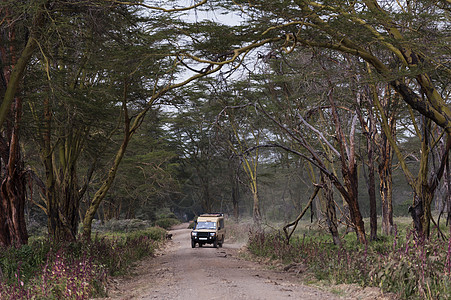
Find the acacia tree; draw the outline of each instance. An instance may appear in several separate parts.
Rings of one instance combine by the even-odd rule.
[[[177,150],[180,154],[181,164],[181,171],[184,175],[183,182],[183,186],[185,197],[193,199],[189,205],[194,214],[216,211],[220,209],[224,200],[221,193],[229,188],[224,179],[228,174],[224,174],[224,166],[226,162],[214,137],[214,129],[215,119],[219,109],[217,102],[212,99],[209,89],[209,87],[215,79],[205,78],[194,83],[189,87],[180,89],[175,93],[178,104],[176,105],[177,111],[170,120],[172,139],[177,140]]]
[[[0,108],[0,125],[1,129],[0,146],[1,181],[0,192],[0,245],[7,246],[13,245],[17,246],[27,243],[28,237],[25,223],[24,212],[26,193],[26,186],[25,182],[27,173],[25,170],[20,148],[20,125],[22,116],[23,98],[21,91],[21,85],[26,67],[37,48],[41,33],[47,22],[46,11],[51,5],[51,1],[40,3],[13,3],[9,1],[1,1],[0,6],[0,14],[2,21],[0,25],[0,59],[1,71],[0,96],[2,100]],[[31,13],[25,13],[29,8]]]
[[[263,37],[272,36],[281,38],[284,42],[280,47],[289,52],[298,47],[326,48],[342,54],[350,54],[367,63],[377,80],[388,83],[410,107],[427,117],[441,127],[448,139],[451,133],[451,112],[442,95],[443,92],[436,77],[443,76],[449,77],[449,72],[444,68],[447,50],[443,42],[445,31],[441,30],[446,23],[444,11],[447,4],[443,1],[431,2],[422,0],[403,2],[385,2],[374,0],[348,1],[320,1],[300,0],[282,4],[273,2],[254,1],[251,6],[244,1],[238,3],[243,12],[248,14],[252,25],[256,25],[256,31],[261,32]],[[423,207],[428,207],[431,189],[422,187],[421,180],[412,184],[415,194],[414,207],[418,207],[418,202]],[[413,215],[416,221],[425,220],[424,215],[430,208],[426,208]],[[385,59],[394,56],[395,62]],[[286,4],[290,4],[290,9],[286,9]],[[442,157],[448,157],[446,152]]]
[[[262,216],[261,214],[259,193],[258,184],[258,175],[259,153],[258,147],[260,143],[261,135],[261,131],[257,128],[252,128],[244,131],[244,135],[249,134],[249,130],[252,137],[252,143],[258,148],[252,153],[246,153],[246,150],[249,149],[248,142],[240,133],[237,125],[231,120],[231,125],[234,135],[234,139],[236,142],[236,149],[232,142],[230,142],[230,147],[235,154],[241,158],[241,164],[247,178],[246,182],[247,182],[252,195],[252,214],[254,223],[257,227],[259,229],[261,225]]]
[[[247,179],[242,179],[243,169],[240,156],[236,154],[236,139],[234,130],[236,127],[229,120],[229,113],[236,114],[224,108],[236,104],[236,95],[233,88],[229,88],[228,83],[220,78],[204,78],[191,86],[177,91],[178,106],[178,112],[172,123],[171,131],[177,138],[180,149],[179,152],[183,153],[182,166],[187,178],[185,185],[188,198],[199,199],[190,204],[197,214],[200,205],[202,211],[214,211],[219,209],[233,211],[234,217],[238,220],[241,182],[248,183]],[[227,113],[227,117],[223,116]]]
[[[158,69],[156,77],[149,78],[149,84],[152,88],[151,94],[145,98],[142,108],[133,116],[129,116],[129,85],[134,83],[134,76],[140,76],[134,71],[124,77],[122,104],[123,116],[123,140],[114,157],[112,165],[107,175],[93,197],[84,217],[83,224],[83,235],[90,239],[92,221],[101,203],[105,197],[116,175],[119,166],[131,139],[142,123],[146,115],[153,105],[164,99],[165,95],[178,88],[188,85],[198,79],[217,72],[226,65],[235,70],[242,60],[251,50],[275,40],[271,38],[257,41],[239,40],[235,39],[226,42],[227,47],[211,48],[212,40],[220,40],[214,30],[206,32],[193,30],[193,28],[211,28],[215,25],[208,21],[208,24],[179,24],[180,30],[175,30],[174,41],[168,38],[161,44],[169,46],[164,51],[162,67]],[[164,9],[148,5],[144,3],[126,3],[130,5],[139,5],[151,9],[161,10],[167,13],[176,13],[197,7],[207,1],[202,1],[192,6],[184,8]],[[177,81],[177,72],[181,71],[176,67],[183,67],[193,75],[187,78]],[[194,41],[181,48],[177,47],[176,39],[184,41],[184,38]],[[224,25],[217,25],[223,29],[229,27]],[[170,16],[171,20],[176,20],[175,16]],[[163,68],[168,65],[172,65],[172,68]],[[152,57],[150,52],[145,58]],[[139,63],[135,71],[139,69]]]
[[[83,59],[89,60],[89,51],[77,49],[82,58],[76,55],[72,57],[74,61],[65,60],[70,56],[65,48],[66,44],[52,48],[52,44],[46,44],[52,40],[39,38],[53,31],[57,35],[74,25],[80,25],[74,11],[88,7],[95,10],[104,7],[128,9],[135,6],[145,6],[153,10],[161,10],[166,13],[181,11],[192,8],[204,3],[204,1],[184,9],[162,9],[137,2],[121,3],[114,1],[94,1],[72,2],[46,1],[31,8],[32,14],[20,14],[24,16],[33,16],[28,37],[20,57],[11,72],[10,80],[5,81],[4,98],[0,111],[1,124],[3,124],[10,106],[16,96],[18,84],[23,77],[25,69],[36,49],[40,50],[38,55],[50,83],[47,87],[49,97],[45,99],[41,112],[43,116],[41,126],[42,131],[43,157],[45,168],[48,173],[47,186],[42,192],[48,196],[48,212],[53,220],[49,224],[51,228],[65,227],[71,229],[57,230],[53,232],[62,232],[62,236],[73,236],[76,222],[68,221],[64,214],[72,216],[76,213],[80,192],[76,185],[76,175],[73,171],[83,148],[83,140],[79,138],[87,135],[89,127],[81,126],[81,135],[72,130],[64,132],[65,141],[59,141],[52,146],[49,140],[53,115],[53,109],[50,105],[55,98],[52,82],[55,73],[59,72],[69,74],[69,91],[86,95],[92,79],[98,79],[122,94],[121,99],[109,99],[116,102],[115,108],[121,107],[116,104],[122,102],[122,118],[124,126],[124,140],[116,156],[113,166],[100,189],[93,199],[85,217],[84,224],[85,232],[89,235],[91,222],[100,203],[111,185],[130,138],[141,124],[145,115],[154,103],[170,90],[184,85],[196,79],[218,71],[224,65],[233,62],[252,47],[246,46],[231,52],[224,56],[203,60],[192,55],[185,49],[181,51],[176,47],[172,47],[169,51],[167,45],[176,46],[170,38],[178,35],[168,34],[158,31],[159,35],[145,35],[147,28],[137,35],[148,37],[147,43],[140,43],[141,51],[152,44],[151,49],[160,49],[160,53],[149,51],[130,60],[131,64],[120,64],[128,70],[119,72],[116,77],[104,70],[91,70],[89,64],[84,64]],[[203,63],[206,67],[191,77],[178,83],[173,83],[177,65],[186,64],[188,60]],[[73,204],[67,206],[53,202],[56,180],[65,186],[61,195]],[[136,116],[128,116],[128,106],[136,107],[134,99],[147,99]],[[149,95],[136,93],[135,85],[144,79],[146,88],[152,87]],[[173,32],[175,27],[168,26],[172,21],[164,17],[158,19],[160,28],[164,27]],[[161,58],[158,63],[159,67],[150,72],[153,76],[143,76],[143,72],[148,72],[154,60],[155,56]],[[61,164],[56,167],[50,158],[58,147],[58,160]],[[4,1],[1,11],[5,13],[12,3]],[[76,19],[65,24],[65,12]],[[46,88],[42,87],[33,91],[44,94]],[[20,216],[24,205],[18,205],[19,212],[15,215]],[[49,30],[42,30],[47,23],[52,25]],[[73,32],[89,33],[89,28],[86,32],[76,28]],[[79,38],[89,40],[89,35],[83,35]],[[46,16],[52,16],[51,21],[46,23]],[[111,36],[115,35],[118,31],[107,32]],[[57,180],[53,174],[58,169]],[[153,15],[153,20],[160,16]],[[151,28],[152,21],[147,24]],[[157,47],[151,43],[159,43]],[[122,49],[128,47],[124,43]],[[107,54],[99,51],[99,55]],[[17,161],[14,165],[21,166]],[[4,238],[7,244],[9,238]],[[61,35],[63,41],[66,36]],[[74,115],[78,113],[75,108]],[[67,108],[73,108],[69,104]]]
[[[177,208],[174,204],[181,198],[180,171],[180,166],[177,143],[169,140],[170,136],[162,127],[167,124],[167,116],[156,108],[150,112],[148,121],[143,124],[139,134],[132,139],[121,165],[121,170],[118,174],[106,199],[102,203],[98,214],[104,221],[124,217],[128,219],[137,218],[144,218],[150,220],[156,220],[157,214],[168,208],[172,211]]]
[[[392,170],[393,148],[389,142],[384,130],[378,132],[377,128],[381,127],[381,119],[378,112],[380,110],[372,108],[375,106],[373,99],[377,97],[380,99],[380,108],[385,116],[387,116],[388,126],[391,136],[396,136],[397,113],[400,104],[396,102],[396,96],[391,94],[391,89],[386,85],[377,85],[373,83],[362,87],[363,93],[359,95],[357,101],[359,106],[357,106],[362,129],[366,137],[368,152],[368,157],[370,157],[370,153],[377,154],[378,169],[377,170],[379,177],[379,191],[381,199],[382,223],[382,233],[388,235],[395,233],[393,219],[393,205]],[[369,158],[368,164],[370,169],[372,165]],[[364,115],[366,115],[366,121]]]
[[[350,217],[345,216],[347,223],[355,229],[360,242],[365,243],[366,239],[363,220],[358,201],[358,185],[356,147],[355,141],[357,121],[357,115],[351,108],[347,108],[346,100],[351,96],[345,87],[349,85],[342,78],[344,74],[343,69],[345,62],[331,54],[324,51],[315,53],[314,59],[310,58],[307,52],[293,55],[291,61],[285,61],[286,57],[281,55],[272,61],[274,86],[269,85],[270,89],[271,101],[267,103],[261,103],[266,115],[278,125],[279,129],[286,137],[281,147],[294,150],[310,162],[329,178],[323,180],[326,203],[324,211],[330,222],[329,227],[335,241],[339,244],[339,238],[336,232],[332,200],[332,195],[326,185],[329,180],[335,185],[343,199]],[[340,168],[342,181],[334,168]],[[338,161],[339,166],[335,166],[333,161]],[[328,75],[334,72],[334,76]],[[302,77],[302,81],[297,80]],[[340,104],[336,99],[340,99]]]
[[[97,162],[102,155],[109,135],[115,131],[116,118],[121,113],[116,104],[117,98],[123,92],[114,86],[122,79],[115,74],[122,74],[120,58],[124,57],[125,51],[124,46],[133,43],[124,33],[133,28],[133,12],[122,6],[100,6],[93,2],[63,4],[52,14],[52,23],[49,27],[41,47],[41,60],[34,70],[29,72],[28,78],[34,78],[33,83],[29,87],[29,97],[30,109],[36,130],[34,138],[40,147],[43,170],[42,174],[44,185],[42,191],[44,202],[42,206],[48,217],[49,235],[56,240],[75,240],[78,231],[80,202],[86,191]],[[61,14],[61,10],[79,12],[73,17]],[[133,92],[139,92],[139,85],[137,81]],[[87,175],[81,176],[82,170]]]
[[[431,154],[438,145],[441,138],[442,138],[443,132],[439,135],[434,135],[434,130],[431,130],[431,121],[423,116],[419,118],[421,123],[420,127],[412,113],[412,120],[417,135],[421,141],[420,157],[418,174],[415,176],[410,170],[407,165],[406,160],[401,151],[394,138],[390,133],[387,118],[384,113],[381,113],[382,125],[384,131],[387,138],[394,150],[409,184],[413,190],[414,196],[413,205],[409,207],[409,211],[412,217],[416,231],[419,236],[429,237],[430,231],[430,222],[433,221],[431,211],[431,206],[434,195],[439,183],[439,179],[442,177],[448,162],[448,156],[451,146],[451,139],[446,139],[446,146],[441,150],[438,159],[438,165],[434,170],[430,170],[431,162]],[[382,106],[376,97],[376,103],[380,112],[382,111]]]
[[[239,81],[232,85],[226,85],[223,90],[217,92],[217,97],[222,99],[221,103],[223,107],[222,111],[217,115],[217,127],[220,132],[227,137],[228,150],[234,155],[229,159],[235,159],[239,160],[239,167],[244,173],[243,183],[248,189],[252,196],[252,215],[254,224],[257,230],[261,229],[262,216],[261,205],[261,198],[259,194],[259,165],[263,155],[260,152],[259,147],[261,143],[266,140],[266,134],[267,128],[263,118],[255,113],[255,107],[262,92],[254,89],[253,84],[259,84],[255,81],[251,81],[250,85],[248,81]]]

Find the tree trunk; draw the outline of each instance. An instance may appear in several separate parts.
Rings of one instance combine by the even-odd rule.
[[[128,145],[133,134],[141,123],[147,111],[143,111],[136,117],[132,126],[130,126],[130,120],[128,114],[127,103],[128,87],[127,82],[124,82],[124,89],[122,102],[122,106],[124,113],[124,134],[122,143],[115,156],[114,162],[110,169],[106,178],[95,194],[85,214],[83,221],[83,236],[90,241],[91,237],[92,227],[92,222],[97,211],[101,203],[105,197],[114,180],[121,161],[125,154]]]
[[[207,173],[204,178],[202,175],[201,179],[202,187],[202,207],[204,211],[204,212],[208,213],[212,212],[212,202],[210,194],[210,184],[208,176]]]
[[[371,104],[371,100],[367,97],[369,105],[368,112],[368,117],[366,122],[364,119],[360,107],[361,104],[359,95],[356,95],[357,103],[357,113],[361,124],[362,130],[366,137],[367,150],[368,164],[368,178],[365,174],[365,167],[363,166],[364,175],[366,180],[370,206],[370,240],[377,240],[377,222],[376,199],[375,177],[374,156],[374,149],[375,139],[377,132],[374,114],[372,110]]]
[[[410,210],[413,219],[417,234],[425,237],[429,237],[430,231],[431,205],[433,197],[434,191],[429,188],[427,177],[428,179],[429,165],[429,133],[431,121],[423,117],[421,145],[420,160],[420,167],[418,172],[418,176],[413,187],[414,193],[413,205]]]
[[[236,176],[233,176],[232,183],[232,197],[233,213],[235,221],[238,222],[239,218],[239,183]],[[235,175],[233,171],[232,173],[234,175]]]
[[[415,230],[418,236],[428,238],[430,235],[431,206],[434,193],[429,189],[429,187],[418,182],[415,188],[414,193],[413,204],[409,207],[409,211],[412,217],[414,225]]]
[[[338,230],[338,223],[336,213],[334,198],[333,192],[333,188],[330,180],[321,172],[321,180],[323,187],[323,195],[325,200],[324,203],[326,215],[326,221],[330,232],[332,236],[333,242],[336,245],[342,245]]]
[[[1,167],[1,175],[0,200],[1,204],[0,221],[0,245],[7,247],[13,245],[17,247],[28,242],[28,234],[26,228],[25,216],[24,212],[26,197],[26,187],[23,163],[20,156],[19,137],[18,129],[22,110],[21,103],[21,99],[16,98],[13,104],[12,111],[14,114],[13,129],[6,123],[1,140],[1,149],[0,154],[2,166]]]
[[[14,25],[10,24],[9,31],[0,33],[1,34],[8,37],[10,41],[1,40],[0,50],[1,78],[0,95],[3,99],[0,109],[0,126],[1,130],[0,143],[0,238],[0,245],[7,247],[13,245],[17,247],[28,242],[28,234],[26,228],[25,216],[24,212],[25,208],[26,194],[25,173],[19,145],[19,126],[22,114],[22,99],[16,96],[25,68],[33,52],[36,43],[30,39],[16,62],[16,55],[14,46],[10,46],[8,51],[4,45],[8,42],[15,42],[15,34]],[[4,12],[5,15],[3,21],[7,18],[8,12]],[[7,60],[9,56],[10,61]]]
[[[377,240],[377,222],[376,199],[375,176],[375,171],[373,157],[373,151],[372,146],[368,145],[368,190],[370,206],[370,229],[371,227],[370,240]],[[369,144],[373,144],[370,142],[369,140]]]
[[[15,167],[12,174],[2,174],[1,193],[1,208],[2,212],[0,215],[0,245],[7,247],[12,246],[19,247],[20,245],[27,244],[28,240],[28,234],[26,228],[25,216],[24,211],[26,198],[25,193],[26,187],[24,178],[20,173],[19,168]]]
[[[449,159],[447,160],[445,171],[445,183],[446,181],[445,190],[446,195],[445,200],[445,204],[447,208],[447,223],[450,227],[450,233],[451,231],[451,171],[450,166]]]
[[[107,177],[95,194],[90,204],[83,220],[83,236],[88,239],[92,238],[91,237],[91,228],[92,222],[99,206],[102,201],[105,197],[115,177],[117,170],[122,159],[125,153],[127,147],[130,140],[130,134],[125,134],[123,142],[119,150],[116,155],[115,159],[111,168],[110,169]],[[128,131],[128,127],[126,130]]]
[[[443,198],[442,203],[444,212],[446,208],[446,224],[450,226],[450,233],[451,231],[451,172],[449,159],[448,158],[445,164],[444,177],[444,181],[442,187],[443,193],[442,191]]]
[[[50,202],[48,219],[49,227],[49,234],[55,241],[75,241],[78,230],[79,220],[78,216],[80,200],[75,172],[73,166],[64,177],[62,180],[58,180],[56,185],[54,183],[54,190],[49,189],[49,204]]]
[[[356,232],[357,237],[360,243],[366,244],[366,238],[363,219],[360,210],[358,202],[358,181],[356,164],[354,162],[354,165],[342,170],[344,182],[348,192],[349,196],[348,202],[349,206],[349,210],[351,219],[354,224]]]
[[[380,190],[382,213],[382,233],[385,235],[390,235],[394,233],[393,230],[393,216],[392,193],[392,159],[393,153],[392,148],[384,132],[381,133],[380,161],[379,165],[378,170],[380,181]],[[394,131],[394,125],[392,128]]]
[[[347,142],[343,132],[340,118],[337,111],[335,102],[332,95],[333,89],[331,89],[328,95],[329,101],[331,105],[335,128],[336,128],[337,139],[340,151],[341,170],[345,187],[346,187],[346,193],[342,193],[349,207],[349,211],[351,219],[355,228],[358,241],[363,244],[367,244],[364,225],[358,202],[358,180],[357,167],[355,153],[355,130],[357,119],[357,113],[353,118],[349,136],[349,142]]]
[[[47,208],[48,224],[48,232],[51,238],[56,241],[74,241],[78,232],[80,197],[76,172],[77,159],[82,149],[83,129],[77,129],[71,128],[61,134],[56,146],[52,145],[52,110],[50,98],[45,98],[43,102],[44,110],[44,114],[42,126],[39,130],[42,134],[41,138],[41,158],[44,165],[46,181],[45,179],[46,190],[45,195]]]
[[[11,68],[8,72],[7,78],[4,83],[5,85],[1,95],[3,100],[0,106],[0,127],[3,126],[9,112],[10,108],[16,97],[20,82],[22,81],[27,66],[31,58],[38,46],[39,35],[41,28],[45,25],[49,10],[47,6],[49,1],[45,1],[39,5],[39,8],[35,8],[32,25],[25,45],[16,62],[15,54],[16,55],[14,47],[11,47],[12,51],[11,56]],[[8,22],[10,32],[3,32],[10,40],[11,43],[14,38],[15,32],[15,20],[10,20],[9,12],[6,8],[2,13],[3,18],[2,22]],[[4,45],[6,41],[2,41],[0,48],[2,48],[2,55],[1,62],[5,63],[6,56],[3,45]],[[6,66],[8,64],[2,64],[2,66]]]
[[[75,241],[78,228],[78,204],[79,204],[76,193],[76,189],[72,186],[73,182],[68,181],[58,182],[52,180],[54,173],[47,178],[47,182],[50,183],[47,187],[46,196],[48,217],[48,233],[51,238],[56,241]]]
[[[253,218],[254,224],[259,231],[261,228],[261,223],[262,219],[260,210],[260,206],[258,192],[257,190],[253,190],[252,192],[253,196]]]
[[[432,218],[431,210],[431,206],[434,196],[435,191],[443,174],[449,159],[449,153],[451,146],[451,136],[447,135],[446,146],[440,158],[439,167],[435,170],[430,180],[428,180],[429,164],[429,153],[431,152],[429,140],[429,132],[431,132],[431,120],[424,118],[422,142],[421,150],[420,167],[417,178],[412,187],[414,191],[413,205],[408,209],[411,214],[417,234],[428,239],[430,235],[430,222]]]

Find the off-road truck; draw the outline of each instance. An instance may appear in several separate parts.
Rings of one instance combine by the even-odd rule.
[[[195,223],[195,227],[191,233],[191,244],[192,248],[195,248],[196,243],[201,247],[205,244],[212,244],[214,248],[222,247],[224,240],[226,231],[224,225],[224,217],[222,213],[212,213],[208,214],[201,214],[197,219]]]

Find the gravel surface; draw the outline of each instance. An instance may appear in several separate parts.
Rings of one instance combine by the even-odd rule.
[[[222,248],[214,248],[208,245],[201,247],[191,248],[190,239],[190,231],[185,223],[169,232],[173,234],[172,239],[163,250],[154,257],[147,259],[135,267],[131,275],[126,278],[114,279],[110,286],[109,297],[104,299],[181,299],[185,300],[198,299],[304,299],[385,299],[379,291],[357,289],[351,290],[351,294],[347,293],[345,288],[340,288],[340,296],[318,288],[304,285],[296,274],[296,266],[287,271],[281,270],[269,270],[267,266],[238,258],[241,244],[228,244],[226,240]]]

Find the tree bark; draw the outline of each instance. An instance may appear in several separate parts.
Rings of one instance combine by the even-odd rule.
[[[49,189],[49,200],[50,205],[48,210],[49,212],[48,220],[49,224],[49,234],[53,240],[60,241],[75,241],[78,232],[79,218],[79,212],[80,196],[78,192],[78,186],[75,172],[74,170],[75,166],[72,166],[67,172],[62,179],[57,180],[56,184],[53,184],[53,190]]]
[[[332,185],[329,179],[321,172],[321,180],[323,188],[323,194],[325,201],[325,205],[326,221],[330,232],[332,236],[333,242],[336,245],[342,245],[338,230],[338,220],[337,220],[335,204]]]
[[[25,70],[31,58],[38,46],[38,33],[45,23],[45,17],[48,13],[46,6],[48,5],[48,0],[38,8],[33,19],[32,29],[25,46],[16,62],[14,62],[11,72],[9,76],[4,94],[2,92],[3,100],[0,107],[0,127],[4,124],[11,105],[15,99],[20,82],[22,81]],[[14,25],[11,24],[12,27],[14,31]],[[2,20],[5,21],[6,17]],[[5,13],[7,16],[8,12]]]
[[[9,24],[9,29],[1,34],[8,37],[9,41],[2,40],[2,45],[0,45],[0,62],[2,66],[0,93],[3,99],[0,109],[0,127],[1,131],[0,142],[0,237],[0,245],[8,247],[13,245],[17,247],[28,242],[28,235],[26,227],[25,215],[26,188],[24,167],[21,155],[19,141],[19,131],[22,112],[22,99],[17,96],[17,90],[22,79],[25,68],[33,53],[37,43],[29,38],[25,47],[18,59],[16,57],[16,50],[13,45],[16,41],[14,24]],[[8,16],[8,11],[4,12],[3,22],[10,22],[10,20],[6,20]],[[11,46],[7,49],[4,45],[11,42]]]
[[[262,219],[261,215],[259,199],[258,192],[257,190],[253,191],[252,190],[253,200],[253,218],[254,224],[259,231],[261,228],[261,223]]]
[[[25,216],[26,187],[24,167],[20,154],[19,137],[19,125],[22,112],[22,100],[16,97],[14,101],[11,110],[14,116],[12,129],[8,121],[6,125],[1,138],[1,150],[0,157],[3,164],[1,174],[0,198],[1,202],[0,222],[0,245],[7,247],[12,246],[18,247],[28,242],[28,235],[26,227]]]
[[[232,195],[232,199],[233,213],[235,221],[238,222],[239,218],[239,183],[237,177],[237,175],[234,170],[231,170],[232,176],[231,181],[232,189],[231,191]]]
[[[380,186],[379,190],[381,198],[382,218],[382,234],[389,235],[393,234],[393,216],[392,193],[392,161],[393,153],[392,148],[384,132],[382,132],[381,135],[380,153],[381,153],[379,160],[380,162],[378,167],[378,171],[380,180]],[[392,134],[394,135],[395,126],[390,126],[393,130]]]
[[[367,142],[368,146],[368,190],[370,206],[370,231],[371,229],[370,238],[371,241],[377,240],[377,222],[376,199],[375,176],[374,160],[373,157],[373,148],[372,141],[368,140]]]
[[[445,204],[447,208],[447,223],[450,227],[450,233],[451,231],[451,171],[449,159],[447,160],[445,171],[445,181],[446,179],[445,191],[446,195],[447,195],[445,199]]]
[[[357,116],[354,116],[349,135],[349,144],[347,142],[342,129],[341,123],[332,94],[332,89],[328,95],[332,110],[333,117],[335,125],[340,152],[341,169],[344,183],[346,190],[345,198],[349,206],[349,210],[351,219],[355,228],[357,237],[360,243],[366,244],[366,238],[364,224],[360,210],[358,200],[358,186],[357,165],[355,155],[355,143],[354,139],[355,129],[355,123],[357,120]]]
[[[361,110],[360,106],[361,102],[358,95],[356,95],[357,101],[357,112],[360,122],[363,131],[366,137],[367,150],[368,164],[368,177],[364,176],[367,182],[367,188],[369,197],[370,207],[370,240],[377,240],[377,222],[376,199],[375,177],[374,156],[374,149],[377,132],[374,115],[371,106],[371,102],[368,97],[365,97],[369,100],[368,117],[367,121],[364,120]],[[364,165],[363,170],[365,171]]]

